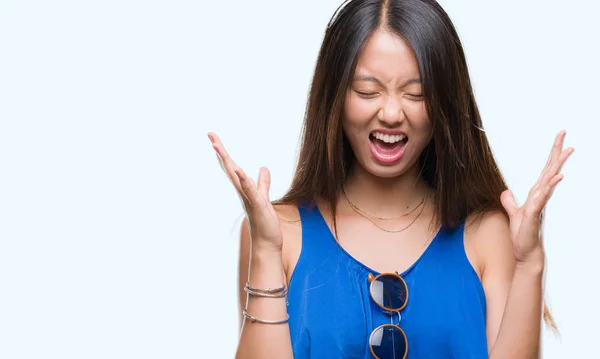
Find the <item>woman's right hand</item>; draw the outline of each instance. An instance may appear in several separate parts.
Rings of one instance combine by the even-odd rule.
[[[208,136],[216,153],[222,168],[229,178],[236,190],[239,196],[246,213],[248,219],[252,241],[252,250],[278,251],[281,252],[283,240],[278,218],[277,214],[269,199],[270,178],[270,174],[267,168],[261,168],[259,174],[257,186],[250,177],[249,178],[240,167],[236,165],[227,152],[218,136],[213,133],[209,133]]]

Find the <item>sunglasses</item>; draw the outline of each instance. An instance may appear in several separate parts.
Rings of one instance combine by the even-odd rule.
[[[384,324],[374,329],[369,338],[369,345],[372,355],[377,359],[405,359],[408,351],[408,344],[406,336],[403,330],[392,322],[394,312],[398,314],[398,324],[401,320],[400,311],[406,306],[408,298],[408,290],[405,280],[396,273],[383,273],[376,276],[369,274],[368,279],[370,283],[370,295],[374,302],[384,310],[390,313],[390,324]]]

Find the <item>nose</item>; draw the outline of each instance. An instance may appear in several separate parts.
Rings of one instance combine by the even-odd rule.
[[[402,108],[400,100],[394,96],[389,96],[383,104],[379,111],[378,116],[381,122],[385,123],[390,126],[396,125],[400,123],[405,119],[405,115]]]

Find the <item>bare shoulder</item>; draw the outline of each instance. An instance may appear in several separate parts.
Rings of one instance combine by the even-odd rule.
[[[274,208],[280,218],[281,225],[283,226],[287,224],[291,224],[298,223],[300,218],[298,209],[297,205],[293,204],[274,204]]]
[[[297,205],[291,204],[275,204],[274,208],[278,216],[281,230],[283,235],[284,247],[287,245],[289,246],[291,241],[295,241],[298,239],[298,235],[301,235],[301,224],[300,217]]]
[[[484,240],[491,236],[498,235],[499,230],[503,234],[509,234],[509,221],[507,215],[503,212],[499,210],[486,212],[485,214],[472,214],[467,217],[465,225],[465,233],[471,236],[475,236]]]
[[[496,210],[487,212],[483,214],[473,214],[467,217],[464,236],[466,248],[470,248],[474,264],[476,264],[480,277],[484,277],[486,268],[500,266],[506,270],[514,265],[514,251],[512,241],[510,235],[509,220],[507,215],[502,210]]]

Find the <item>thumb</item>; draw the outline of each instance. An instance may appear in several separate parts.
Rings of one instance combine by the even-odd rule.
[[[500,197],[501,202],[510,217],[514,215],[518,208],[513,194],[510,190],[506,190],[504,191],[503,191]]]
[[[258,184],[257,183],[258,190],[264,197],[267,201],[270,201],[269,197],[270,181],[271,183],[270,173],[268,169],[264,167],[261,167],[259,171]]]

